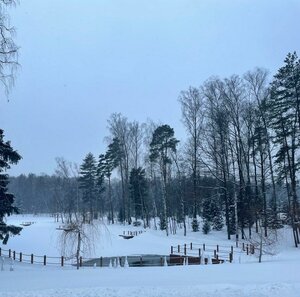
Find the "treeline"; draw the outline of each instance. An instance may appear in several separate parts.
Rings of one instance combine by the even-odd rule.
[[[117,220],[130,224],[134,221],[141,220],[146,228],[151,220],[168,234],[176,232],[177,223],[181,223],[186,233],[186,216],[192,217],[192,230],[199,231],[199,217],[203,220],[202,230],[206,233],[212,228],[219,230],[225,226],[229,240],[233,234],[238,240],[238,235],[251,237],[251,231],[260,232],[267,237],[269,229],[275,229],[281,226],[283,212],[285,220],[292,226],[295,245],[299,245],[299,217],[300,213],[297,190],[299,165],[300,99],[300,61],[295,53],[290,53],[274,77],[270,79],[266,70],[258,68],[241,76],[236,75],[223,79],[215,77],[209,79],[198,88],[191,87],[180,93],[179,100],[182,111],[182,121],[185,125],[187,138],[185,143],[180,143],[171,127],[165,124],[131,122],[121,114],[112,114],[108,121],[109,133],[107,140],[107,150],[96,157],[89,152],[78,169],[63,159],[57,159],[58,168],[54,176],[21,176],[13,178],[10,186],[17,196],[18,202],[25,212],[43,211],[61,213],[71,219],[74,213],[81,213],[85,219],[92,220],[102,216],[107,216],[112,224]]]

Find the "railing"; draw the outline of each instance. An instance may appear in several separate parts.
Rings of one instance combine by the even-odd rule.
[[[232,263],[234,255],[238,249],[232,246],[220,245],[211,245],[192,243],[188,244],[179,245],[175,246],[171,246],[170,254],[175,256],[175,255],[183,257],[188,257],[192,259],[193,257],[198,259],[199,263],[201,263],[201,258],[204,258],[202,262],[208,262],[208,257],[212,258],[212,262],[218,263],[226,261]],[[240,247],[242,251],[246,252],[247,255],[255,253],[255,249],[254,245],[242,243],[240,243]]]
[[[66,257],[63,256],[59,257],[55,257],[43,255],[26,254],[21,252],[12,251],[11,249],[6,249],[0,248],[0,256],[2,256],[10,258],[15,261],[32,264],[41,264],[45,266],[48,265],[58,265],[63,267],[64,266],[70,266],[74,265],[74,258]]]
[[[205,264],[217,264],[227,262],[233,262],[234,254],[238,252],[236,248],[232,246],[218,245],[211,245],[192,243],[174,246],[171,246],[171,251],[170,255],[135,255],[116,257],[107,257],[89,258],[79,257],[79,267],[122,267],[126,266],[133,267],[162,266],[167,266]],[[25,254],[21,252],[17,252],[13,250],[0,248],[0,256],[8,257],[15,261],[32,264],[37,264],[45,266],[49,265],[65,267],[66,266],[76,266],[77,264],[76,256],[67,257],[63,256],[59,257],[55,257],[44,255]],[[242,251],[244,251],[247,255],[256,253],[253,245],[242,243],[240,245]]]

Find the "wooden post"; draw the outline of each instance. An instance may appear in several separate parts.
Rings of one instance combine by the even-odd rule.
[[[193,248],[192,241],[190,244],[190,250],[194,249]]]
[[[173,246],[171,246],[171,254],[173,254]]]
[[[208,258],[204,258],[204,262],[206,266],[208,263]]]
[[[35,263],[34,262],[34,256],[35,255],[31,254],[31,264]]]
[[[100,257],[100,267],[103,267],[103,257]]]
[[[218,257],[216,256],[217,254],[215,249],[214,252],[214,258]]]
[[[249,247],[247,243],[246,247],[247,255],[249,255]]]
[[[0,246],[0,257],[2,254],[2,250]]]
[[[13,260],[17,259],[16,258],[16,253],[17,252],[13,251]]]
[[[9,258],[11,258],[11,249],[9,249]]]
[[[186,244],[184,244],[184,255],[186,255]]]
[[[65,257],[61,256],[61,265],[63,268],[64,264],[64,258]]]
[[[232,253],[230,251],[229,256],[229,262],[232,263],[233,257],[232,258]]]
[[[243,241],[242,246],[242,250],[245,251],[245,245]]]
[[[199,266],[201,263],[201,248],[198,249],[199,261]]]
[[[80,256],[79,261],[79,266],[82,267],[82,256]]]
[[[205,244],[203,244],[203,251],[205,251]]]
[[[160,257],[160,261],[162,267],[163,265],[163,257]]]
[[[22,262],[22,252],[20,252],[19,257],[19,261]]]
[[[233,253],[233,246],[231,246],[231,253]]]
[[[178,245],[178,253],[180,253],[180,245]]]
[[[43,260],[44,264],[43,262],[44,266],[46,266],[46,255],[44,255],[44,262]]]
[[[219,245],[217,245],[217,252],[219,252]]]

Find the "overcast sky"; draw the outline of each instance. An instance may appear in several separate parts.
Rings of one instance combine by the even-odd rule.
[[[105,0],[20,0],[21,4],[11,11],[11,22],[17,29],[16,41],[21,48],[19,61],[22,66],[18,74],[15,86],[10,95],[10,103],[3,96],[0,100],[0,126],[5,132],[6,137],[24,158],[8,172],[13,175],[24,173],[53,173],[55,166],[55,157],[62,156],[68,160],[79,163],[89,151],[97,155],[104,152],[106,145],[102,139],[107,135],[107,120],[112,112],[120,112],[130,120],[145,121],[149,118],[172,126],[178,138],[184,140],[184,129],[180,121],[181,113],[177,99],[180,91],[192,86],[198,86],[212,75],[228,76],[234,73],[241,74],[258,66],[269,69],[273,75],[281,65],[288,51],[300,50],[300,0],[294,0],[226,0]]]

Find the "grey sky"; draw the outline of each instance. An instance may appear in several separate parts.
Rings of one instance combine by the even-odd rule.
[[[180,91],[192,85],[197,86],[212,75],[227,76],[234,73],[241,74],[258,66],[269,69],[273,74],[282,64],[287,52],[300,49],[300,0],[238,0],[234,1],[218,0],[105,0],[20,0],[21,4],[12,11],[11,21],[17,29],[16,41],[21,47],[19,60],[22,67],[19,71],[15,87],[11,94],[9,103],[2,97],[0,101],[0,127],[4,129],[6,137],[23,156],[23,160],[10,170],[10,174],[30,173],[52,173],[55,167],[55,157],[62,156],[71,161],[79,163],[89,150],[97,155],[105,150],[103,139],[107,134],[107,120],[112,112],[120,112],[131,120],[144,121],[148,118],[170,124],[179,138],[184,139],[184,130],[180,121],[181,113],[177,99]]]

